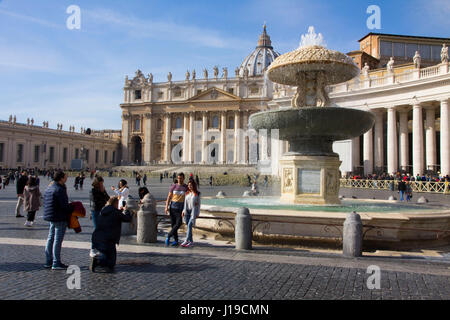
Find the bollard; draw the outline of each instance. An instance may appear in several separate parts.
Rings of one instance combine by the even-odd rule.
[[[137,213],[137,243],[157,243],[157,217],[156,202],[153,196],[149,193],[144,197],[142,201],[143,203]]]
[[[132,218],[131,222],[127,223],[123,223],[121,229],[121,235],[124,236],[136,235],[137,229],[137,221],[136,212],[138,208],[138,205],[136,200],[129,196],[126,200],[128,210],[132,213]]]
[[[236,215],[235,220],[235,249],[240,250],[252,250],[252,221],[250,213],[248,208],[239,208]]]
[[[348,214],[344,223],[343,228],[343,255],[349,257],[360,257],[362,254],[362,247],[363,227],[361,219],[359,213],[358,215],[355,211]]]

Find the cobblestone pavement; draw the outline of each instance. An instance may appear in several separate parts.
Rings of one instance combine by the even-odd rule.
[[[81,219],[83,233],[75,234],[72,229],[67,231],[62,250],[63,263],[80,266],[81,274],[80,283],[81,289],[68,289],[67,282],[71,275],[63,271],[46,270],[42,267],[44,260],[44,246],[48,231],[48,224],[40,217],[43,213],[38,211],[36,225],[28,229],[23,226],[25,220],[14,217],[15,199],[15,185],[0,191],[0,299],[145,299],[168,300],[178,299],[203,300],[218,299],[283,300],[318,299],[450,299],[450,259],[408,259],[395,257],[366,257],[355,259],[346,259],[333,252],[311,252],[286,248],[276,248],[257,246],[251,251],[235,251],[231,243],[199,240],[194,248],[164,248],[161,236],[156,244],[137,246],[134,237],[124,237],[118,249],[117,267],[114,274],[99,273],[91,274],[88,269],[90,241],[92,226],[90,219]],[[370,265],[380,266],[381,274],[380,289],[369,290],[367,283],[371,274],[366,272]],[[69,197],[88,203],[89,178],[83,191],[74,191],[69,180]],[[165,198],[168,184],[159,185],[159,180],[157,185],[150,187],[157,198]],[[229,195],[241,195],[242,191],[235,187],[226,187]],[[204,188],[204,194],[215,194],[218,189]],[[113,184],[107,179],[107,186]]]

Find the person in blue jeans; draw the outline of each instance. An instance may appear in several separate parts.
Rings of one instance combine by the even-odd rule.
[[[193,242],[192,229],[194,225],[195,227],[195,222],[198,217],[200,213],[200,193],[197,188],[196,182],[193,179],[188,181],[188,190],[185,197],[184,207],[182,213],[182,215],[185,219],[187,226],[187,233],[185,241],[180,245],[184,247],[189,247],[193,246]]]
[[[49,233],[45,250],[46,260],[45,268],[50,268],[53,270],[65,270],[68,266],[61,262],[61,249],[70,214],[74,211],[73,205],[68,202],[67,190],[65,184],[67,180],[67,176],[64,172],[59,170],[54,173],[53,181],[46,190],[44,194],[44,220],[50,223]]]

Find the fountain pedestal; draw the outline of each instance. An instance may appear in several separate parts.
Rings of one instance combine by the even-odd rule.
[[[341,162],[338,157],[332,156],[313,156],[294,154],[285,154],[280,161],[282,175],[281,184],[281,200],[284,202],[302,204],[340,204],[339,195],[339,169]]]

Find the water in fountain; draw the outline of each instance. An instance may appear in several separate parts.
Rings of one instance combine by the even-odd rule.
[[[301,39],[299,47],[300,48],[304,47],[317,45],[318,46],[327,47],[327,45],[323,38],[322,33],[316,34],[314,26],[310,26],[307,34],[301,36]]]

